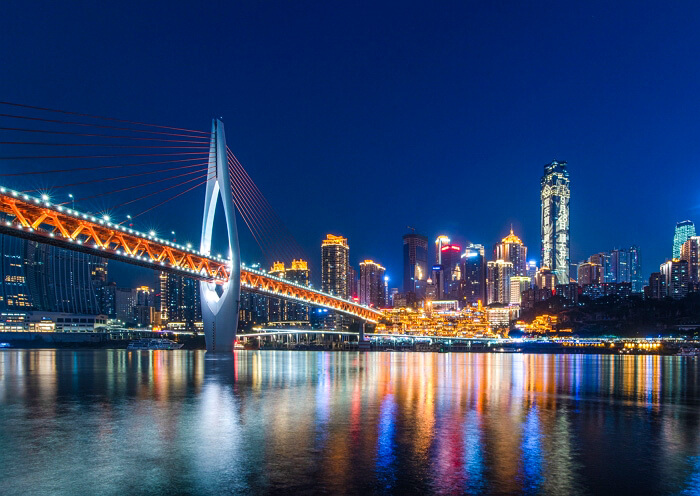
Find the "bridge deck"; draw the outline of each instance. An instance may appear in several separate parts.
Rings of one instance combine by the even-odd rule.
[[[5,217],[0,224],[0,232],[77,251],[85,252],[157,270],[180,273],[192,278],[217,284],[227,281],[230,276],[231,261],[219,257],[215,258],[191,248],[111,222],[109,218],[100,218],[15,191],[0,186],[0,211]],[[241,272],[241,289],[302,303],[324,307],[371,322],[376,322],[382,315],[380,311],[260,272],[242,267]]]

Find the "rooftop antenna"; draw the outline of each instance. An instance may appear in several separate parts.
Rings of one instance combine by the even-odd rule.
[[[413,230],[412,231],[415,235],[416,228],[415,228],[411,226],[407,226],[407,229]]]

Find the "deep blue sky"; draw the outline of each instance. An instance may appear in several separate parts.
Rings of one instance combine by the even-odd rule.
[[[45,2],[0,2],[0,96],[5,100],[207,130],[212,116],[224,116],[229,144],[311,257],[320,257],[320,241],[328,231],[349,237],[352,263],[371,257],[386,265],[394,284],[400,284],[401,238],[410,224],[433,239],[439,232],[490,246],[507,232],[511,221],[529,248],[532,258],[539,259],[539,182],[544,163],[554,158],[569,162],[572,188],[571,215],[572,259],[577,261],[594,252],[632,243],[641,246],[646,275],[670,256],[675,221],[700,218],[700,6],[697,2],[424,2],[208,2],[179,7],[148,2]],[[191,225],[191,239],[197,239],[202,207],[179,204],[162,223],[162,230]],[[259,257],[250,237],[243,237],[244,260]]]

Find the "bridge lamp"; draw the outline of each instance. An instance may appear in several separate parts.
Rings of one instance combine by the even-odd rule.
[[[156,235],[155,231],[151,230],[150,232],[149,230],[149,235],[153,237],[157,236]]]
[[[110,220],[110,216],[106,214],[104,216],[103,214],[103,219],[105,222],[109,222]]]
[[[46,195],[45,193],[41,195],[42,200],[47,202],[51,199],[50,198],[47,193]]]
[[[75,200],[73,194],[68,194],[68,196],[72,203],[72,207],[74,210],[75,204]]]
[[[187,243],[187,245],[186,245],[188,249],[191,249],[192,248],[192,244],[191,243]]]

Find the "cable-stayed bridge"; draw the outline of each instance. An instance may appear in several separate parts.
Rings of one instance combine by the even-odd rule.
[[[0,106],[11,109],[0,114],[1,147],[0,200],[0,232],[6,234],[158,270],[180,274],[199,280],[203,322],[208,351],[231,351],[236,334],[241,290],[333,310],[363,322],[376,322],[381,315],[380,311],[242,265],[236,218],[237,211],[268,261],[301,259],[304,253],[226,143],[223,122],[215,118],[210,132],[158,125],[4,102]],[[134,227],[137,218],[171,207],[174,201],[186,205],[202,200],[202,188],[204,199],[200,245],[195,248]],[[211,253],[214,221],[219,202],[223,206],[228,252],[225,257]],[[35,183],[38,177],[44,179],[45,187],[29,189],[9,188],[9,181],[27,184],[28,178]],[[99,200],[108,205],[96,214],[78,207]],[[76,154],[35,153],[46,148],[87,150]],[[61,203],[52,198],[66,190],[83,192],[78,198],[71,192]],[[21,153],[3,153],[9,149],[19,149]],[[121,215],[127,207],[133,213]],[[55,168],[45,163],[59,163]]]

